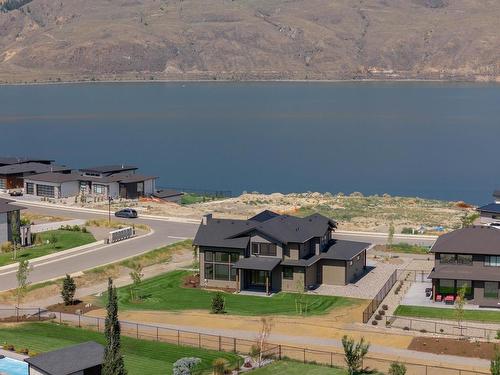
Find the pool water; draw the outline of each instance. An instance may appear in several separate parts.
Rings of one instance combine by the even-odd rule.
[[[4,359],[0,359],[0,374],[11,375],[28,375],[28,364],[24,362],[16,360],[9,358],[2,358]]]

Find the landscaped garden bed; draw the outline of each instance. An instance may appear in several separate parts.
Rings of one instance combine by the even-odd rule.
[[[480,358],[490,360],[494,357],[496,344],[484,342],[473,342],[463,339],[461,340],[445,338],[419,337],[415,337],[407,349],[436,354],[451,355],[475,358]]]

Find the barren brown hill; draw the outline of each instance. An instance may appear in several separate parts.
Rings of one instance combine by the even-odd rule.
[[[113,79],[242,79],[428,79],[500,81],[500,1],[496,0],[97,0],[0,0],[0,82],[96,80]]]

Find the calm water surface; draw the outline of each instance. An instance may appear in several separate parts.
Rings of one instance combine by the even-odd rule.
[[[500,188],[500,85],[482,85],[427,83],[176,83],[169,84],[150,83],[146,84],[97,84],[0,87],[0,154],[51,157],[64,164],[74,167],[114,163],[134,163],[144,172],[160,176],[159,185],[208,189],[232,190],[234,194],[244,191],[280,192],[313,191],[383,193],[449,199],[461,199],[475,203],[489,202],[493,189]]]

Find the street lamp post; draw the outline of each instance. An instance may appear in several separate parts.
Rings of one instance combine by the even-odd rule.
[[[111,222],[111,204],[112,200],[113,200],[111,196],[108,196],[108,223],[110,226]]]

